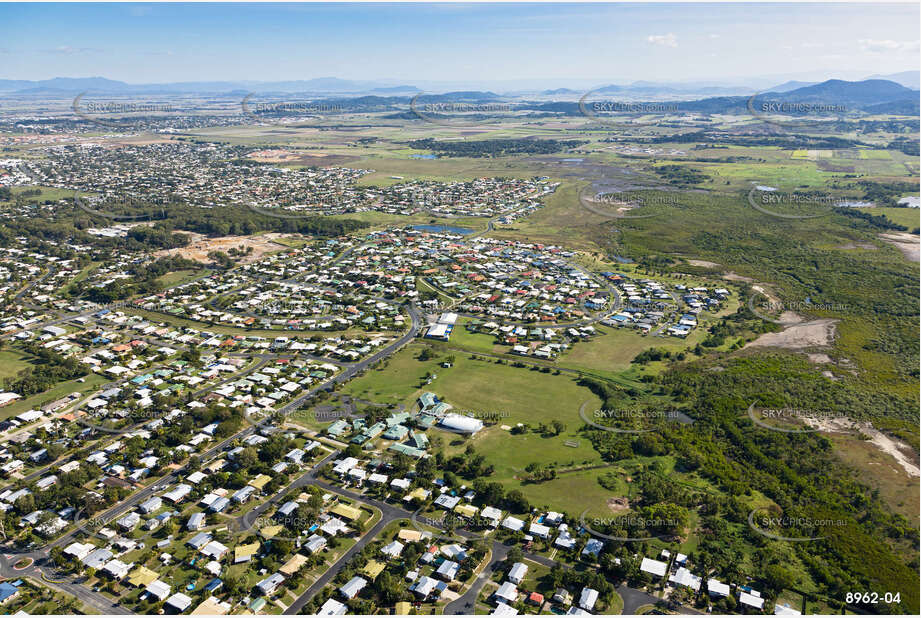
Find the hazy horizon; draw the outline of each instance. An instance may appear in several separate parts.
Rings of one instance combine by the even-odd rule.
[[[0,53],[5,65],[3,78],[36,81],[58,77],[101,77],[136,84],[218,81],[297,81],[328,77],[424,87],[435,84],[492,84],[504,88],[575,87],[638,81],[748,83],[754,80],[856,79],[917,69],[920,60],[917,26],[921,13],[917,4],[399,4],[223,4],[118,4],[92,5],[54,4],[0,4],[0,19],[9,25]]]

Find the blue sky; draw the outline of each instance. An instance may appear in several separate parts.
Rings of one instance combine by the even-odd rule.
[[[0,79],[102,76],[134,83],[228,80],[282,80],[334,76],[347,79],[390,79],[410,83],[426,80],[476,81],[551,80],[652,81],[733,78],[829,71],[842,77],[919,68],[919,4],[881,4],[491,4],[0,4]]]

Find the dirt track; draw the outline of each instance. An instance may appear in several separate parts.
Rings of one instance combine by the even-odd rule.
[[[921,260],[921,245],[919,245],[919,236],[911,234],[907,232],[899,232],[897,233],[889,233],[879,234],[882,239],[898,248],[909,261],[918,262]]]

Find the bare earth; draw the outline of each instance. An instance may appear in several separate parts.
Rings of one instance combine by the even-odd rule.
[[[630,507],[628,499],[623,497],[614,497],[607,500],[607,505],[610,510],[614,512],[617,512],[629,510]]]
[[[240,263],[249,263],[257,261],[266,253],[278,251],[286,247],[273,240],[291,235],[273,233],[256,236],[236,236],[209,238],[202,235],[190,232],[181,232],[189,235],[191,242],[185,247],[159,251],[154,254],[158,257],[178,255],[187,259],[203,262],[209,262],[208,253],[212,251],[221,251],[225,252],[234,247],[245,251],[248,247],[252,247],[252,253],[240,259]]]
[[[916,457],[910,446],[885,434],[874,428],[871,423],[867,422],[862,423],[845,418],[822,419],[806,418],[807,423],[821,431],[836,433],[848,433],[855,430],[870,437],[870,442],[882,451],[892,456],[908,475],[912,477],[921,477],[921,469],[915,461]]]
[[[921,245],[919,245],[919,236],[914,235],[907,232],[897,232],[895,233],[884,233],[879,235],[883,240],[893,245],[902,252],[905,257],[910,261],[918,262],[921,257]]]
[[[723,275],[724,279],[731,281],[753,282],[753,279],[735,273],[731,271]]]
[[[777,333],[766,333],[744,347],[779,347],[789,349],[801,349],[830,346],[834,342],[835,332],[835,325],[838,320],[826,318],[792,325]]]
[[[720,266],[720,264],[708,261],[695,259],[688,259],[687,262],[691,265],[696,266],[700,266],[710,268],[714,268]]]

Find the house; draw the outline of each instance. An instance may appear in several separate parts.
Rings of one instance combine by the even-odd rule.
[[[481,510],[480,514],[483,519],[487,520],[489,527],[496,528],[499,524],[502,515],[502,511],[492,506],[486,506]]]
[[[192,486],[187,484],[182,483],[177,485],[167,493],[163,494],[163,498],[175,504],[183,500],[192,490]]]
[[[563,588],[559,588],[552,597],[552,601],[559,604],[564,605],[570,605],[572,601],[572,594],[567,590]]]
[[[130,512],[116,521],[117,525],[122,529],[126,531],[133,530],[140,522],[140,514],[134,512]]]
[[[491,613],[490,615],[501,616],[513,616],[518,615],[519,611],[515,608],[510,606],[503,602],[499,602],[496,607]]]
[[[178,613],[182,613],[190,607],[192,603],[192,599],[188,596],[182,593],[175,593],[166,600],[165,605],[176,610]]]
[[[667,565],[666,563],[644,557],[641,562],[640,569],[642,571],[658,577],[664,577],[667,570]]]
[[[225,601],[220,601],[215,597],[211,596],[196,607],[191,613],[191,615],[207,615],[211,616],[216,615],[227,615],[231,610],[231,605]]]
[[[368,581],[363,578],[358,576],[355,576],[345,584],[339,588],[339,592],[345,599],[350,600],[356,597],[360,593],[363,588],[367,586]]]
[[[520,562],[515,562],[512,566],[508,574],[508,580],[517,585],[520,585],[527,573],[528,569],[527,565]]]
[[[589,539],[582,551],[581,554],[584,557],[592,557],[597,558],[603,548],[604,544],[601,540],[592,538],[594,539]]]
[[[384,563],[376,560],[370,560],[360,571],[361,574],[366,576],[373,581],[385,570],[386,566]]]
[[[117,559],[113,559],[106,563],[103,568],[103,572],[104,572],[111,577],[119,581],[125,578],[128,574],[131,566]]]
[[[146,586],[145,593],[150,597],[155,598],[160,601],[165,601],[170,595],[171,586],[157,579],[156,579]]]
[[[200,532],[185,543],[190,546],[194,549],[199,550],[212,540],[211,534],[204,532]]]
[[[186,528],[191,531],[199,530],[204,527],[206,518],[204,513],[199,512],[191,515],[186,525]]]
[[[454,580],[459,570],[459,564],[450,560],[445,560],[436,571],[435,575],[444,580],[450,582]]]
[[[274,573],[274,574],[256,584],[256,587],[263,596],[271,596],[275,591],[284,581],[284,576],[279,573]]]
[[[250,561],[253,556],[259,551],[260,545],[258,541],[245,545],[238,545],[234,550],[234,563],[236,564]]]
[[[162,504],[162,500],[160,497],[154,496],[143,502],[138,506],[139,510],[144,514],[149,514],[161,508]]]
[[[501,523],[502,527],[515,532],[521,531],[524,527],[525,523],[524,521],[513,516],[509,515]]]
[[[518,591],[515,585],[510,582],[503,582],[495,594],[495,597],[510,604],[516,603],[518,599]]]
[[[727,597],[730,593],[730,586],[713,578],[707,581],[708,594],[713,597]]]
[[[100,548],[92,551],[81,560],[81,563],[88,568],[99,569],[103,567],[103,565],[113,557],[112,551],[104,548]]]
[[[427,576],[421,576],[414,584],[411,589],[416,595],[423,599],[427,598],[438,588],[439,582],[436,580]]]
[[[157,574],[153,571],[142,565],[139,565],[129,574],[128,579],[129,584],[138,588],[147,586],[157,579]]]
[[[325,548],[328,542],[326,538],[320,535],[314,534],[305,542],[304,547],[309,553],[313,554],[318,552]]]
[[[347,608],[344,604],[331,598],[324,603],[318,611],[316,615],[321,616],[327,616],[342,615],[346,614]]]
[[[286,576],[290,576],[298,572],[308,561],[308,557],[300,553],[296,553],[293,557],[288,560],[279,570],[280,573]]]
[[[541,524],[535,522],[530,525],[529,529],[529,533],[540,538],[545,539],[549,537],[550,533],[550,528]]]
[[[686,567],[681,567],[669,577],[669,581],[677,586],[684,586],[689,588],[695,592],[699,591],[701,584],[701,578],[692,574]]]
[[[10,600],[15,598],[19,595],[19,591],[18,587],[8,582],[2,582],[0,585],[0,604],[3,604]]]
[[[585,587],[581,594],[578,605],[587,611],[591,611],[596,603],[599,595],[598,591],[591,588]]]
[[[221,560],[228,550],[228,548],[219,542],[212,540],[199,550],[201,553],[215,560]]]
[[[755,590],[750,593],[743,590],[739,590],[739,603],[748,607],[759,610],[759,611],[763,609],[764,599],[757,595]]]
[[[360,518],[361,514],[360,509],[340,502],[333,507],[330,511],[332,514],[340,516],[347,520],[352,521]]]
[[[81,560],[93,550],[95,546],[89,543],[84,544],[75,542],[66,547],[63,551],[64,555],[69,556],[78,560]]]
[[[405,545],[395,540],[390,543],[384,546],[381,550],[381,552],[391,558],[395,558],[399,557],[401,553]]]

